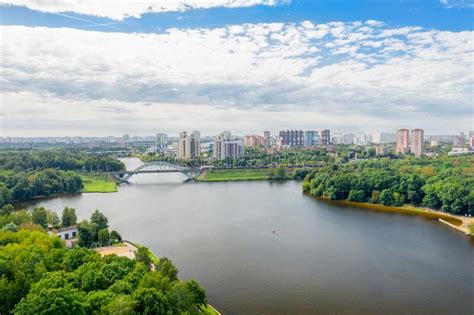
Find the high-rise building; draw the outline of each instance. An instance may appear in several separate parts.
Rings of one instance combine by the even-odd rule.
[[[391,143],[396,142],[396,135],[392,133],[378,132],[379,133],[375,133],[371,134],[370,141],[371,142],[375,144]]]
[[[235,159],[244,156],[244,146],[242,141],[236,140],[232,140],[230,132],[224,132],[214,138],[214,158],[219,159],[225,159],[230,158]]]
[[[306,147],[310,147],[319,144],[319,135],[318,131],[305,131],[304,136],[304,146]]]
[[[168,139],[167,134],[163,133],[159,133],[157,134],[156,135],[156,151],[159,152],[165,152],[168,144]]]
[[[325,129],[321,131],[321,144],[324,145],[329,145],[331,144],[331,140],[330,131],[329,129]]]
[[[271,136],[270,131],[264,131],[264,137],[265,145],[268,146],[270,145],[271,140]]]
[[[250,147],[258,146],[261,145],[265,145],[265,138],[261,136],[257,135],[248,135],[244,137],[245,146]]]
[[[304,145],[304,132],[301,130],[289,130],[285,131],[281,131],[279,132],[279,136],[281,140],[282,145],[287,145],[291,147],[300,147]]]
[[[192,133],[188,135],[185,139],[185,158],[190,159],[195,159],[195,158],[200,156],[200,145],[201,147],[200,132],[198,131],[193,131]]]
[[[411,133],[411,151],[416,157],[420,157],[423,153],[424,136],[423,138],[424,131],[421,129],[413,129]]]
[[[397,129],[396,144],[396,154],[405,154],[409,152],[409,133],[408,129],[399,129],[398,131]]]
[[[187,133],[188,132],[184,131],[179,134],[178,145],[178,157],[181,158],[185,158],[186,156],[186,141]]]

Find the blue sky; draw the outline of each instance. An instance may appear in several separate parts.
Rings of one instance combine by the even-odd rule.
[[[51,0],[0,0],[0,19],[2,39],[1,135],[67,135],[176,133],[183,129],[199,129],[208,135],[228,128],[240,134],[292,128],[317,129],[330,128],[335,131],[356,132],[390,131],[403,127],[422,127],[429,133],[454,133],[473,129],[473,28],[474,0],[368,0],[364,1],[280,0],[139,0],[73,0],[66,2]]]

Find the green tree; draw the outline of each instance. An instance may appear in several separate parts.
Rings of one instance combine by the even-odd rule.
[[[206,293],[204,289],[200,286],[198,282],[194,280],[190,280],[185,282],[189,292],[192,294],[192,300],[195,305],[200,306],[206,306],[208,302],[206,297]]]
[[[352,190],[349,192],[348,199],[348,200],[358,202],[365,202],[365,194],[363,190]]]
[[[10,202],[12,198],[12,194],[10,190],[5,183],[1,182],[0,183],[0,208],[1,208],[6,205]]]
[[[96,226],[97,231],[108,228],[108,221],[107,217],[100,212],[96,209],[92,214],[91,216],[90,223]]]
[[[6,231],[17,232],[19,229],[18,225],[14,224],[16,223],[11,222],[7,224],[3,227],[3,229],[1,230]]]
[[[388,189],[386,189],[382,191],[380,195],[380,202],[384,205],[388,206],[393,204],[393,196],[392,192]]]
[[[109,245],[110,243],[110,236],[109,232],[107,228],[106,228],[99,230],[98,235],[98,242],[103,246]]]
[[[149,253],[149,249],[145,247],[138,247],[137,251],[135,253],[135,260],[142,263],[149,268],[151,264],[151,261]]]
[[[135,300],[131,297],[126,295],[121,295],[117,297],[104,307],[105,312],[110,315],[134,315],[136,314],[135,310],[136,304]]]
[[[167,277],[172,281],[178,280],[177,279],[177,275],[178,271],[176,267],[172,264],[171,260],[166,257],[162,257],[156,267],[156,271],[160,272],[163,275]]]
[[[171,309],[168,299],[164,294],[153,288],[139,288],[134,292],[133,297],[136,302],[136,306],[135,309],[138,313],[146,315],[159,315],[163,314],[164,315],[170,313]]]
[[[71,288],[55,288],[51,289],[41,290],[36,293],[30,294],[17,305],[14,311],[15,314],[30,314],[34,315],[39,314],[64,314],[79,315],[86,314],[85,310],[82,305],[83,295],[78,290]]]
[[[154,288],[160,291],[165,292],[170,290],[171,288],[171,282],[169,278],[158,272],[149,272],[144,275],[140,282],[138,286],[140,287],[147,288]]]
[[[47,211],[47,220],[49,225],[56,229],[60,228],[61,224],[59,217],[56,212],[52,211]]]
[[[78,245],[82,247],[91,247],[93,243],[96,238],[96,231],[95,226],[90,223],[86,220],[83,220],[78,226]]]
[[[13,205],[9,204],[5,204],[4,206],[0,208],[0,215],[7,215],[13,212],[14,209]]]
[[[373,193],[372,194],[371,197],[370,202],[375,204],[378,203],[379,203],[380,193],[379,191],[375,190],[371,192]]]
[[[72,226],[77,224],[77,217],[74,208],[71,208],[65,207],[62,213],[62,225],[63,227],[67,227]]]
[[[45,208],[43,207],[36,207],[32,212],[32,222],[45,228],[49,227],[48,226],[48,221],[47,212]]]
[[[122,241],[122,237],[121,236],[117,231],[113,230],[110,233],[110,239],[112,243],[122,242],[120,241]]]

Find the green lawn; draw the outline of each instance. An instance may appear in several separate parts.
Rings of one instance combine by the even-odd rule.
[[[207,307],[203,309],[202,310],[201,314],[212,315],[216,315],[220,314],[217,312],[212,308],[211,308],[209,304],[205,306]]]
[[[220,182],[218,181],[237,181],[260,180],[268,180],[268,169],[230,169],[228,170],[210,170],[206,171],[197,178],[197,181]]]
[[[84,187],[83,188],[83,192],[88,193],[102,193],[117,192],[117,185],[115,181],[109,178],[105,175],[88,174],[86,175],[81,175]]]
[[[468,226],[469,232],[470,230],[470,235],[473,235],[474,237],[474,224],[472,224]]]

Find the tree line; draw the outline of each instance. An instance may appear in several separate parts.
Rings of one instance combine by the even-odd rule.
[[[47,196],[55,194],[68,193],[77,193],[81,191],[83,187],[82,178],[74,171],[116,171],[125,169],[124,163],[110,156],[94,156],[80,150],[72,150],[50,149],[48,150],[6,150],[0,151],[0,210],[12,202],[25,200],[39,196]]]
[[[124,163],[110,156],[98,156],[89,154],[85,151],[79,150],[50,149],[44,150],[4,150],[0,151],[0,169],[6,170],[21,171],[55,168],[63,170],[78,170],[93,171],[119,171],[125,169]]]
[[[385,159],[369,160],[343,164],[333,164],[312,172],[306,176],[303,185],[303,191],[316,196],[324,196],[333,200],[342,200],[346,199],[352,201],[378,203],[385,205],[400,206],[404,204],[411,204],[415,206],[424,206],[459,215],[474,214],[474,160],[473,156],[451,157],[430,157],[421,158]]]
[[[203,288],[194,280],[182,281],[177,278],[178,271],[171,261],[165,257],[159,259],[152,268],[147,249],[142,247],[138,250],[135,259],[110,255],[102,257],[95,251],[79,246],[67,249],[64,242],[57,237],[48,235],[43,225],[55,222],[61,226],[74,223],[77,218],[71,208],[66,208],[59,223],[55,219],[48,223],[48,210],[37,208],[33,212],[17,211],[0,216],[0,314],[27,314],[202,314],[202,309],[207,305],[206,294]],[[96,226],[96,230],[103,231],[108,224],[107,218],[97,210],[92,215],[89,224]]]
[[[69,193],[76,193],[81,191],[82,187],[82,180],[80,176],[73,172],[54,169],[47,169],[43,170],[23,171],[17,172],[9,170],[5,171],[0,171],[0,209],[12,202],[24,200],[39,196],[46,196],[54,194]]]

